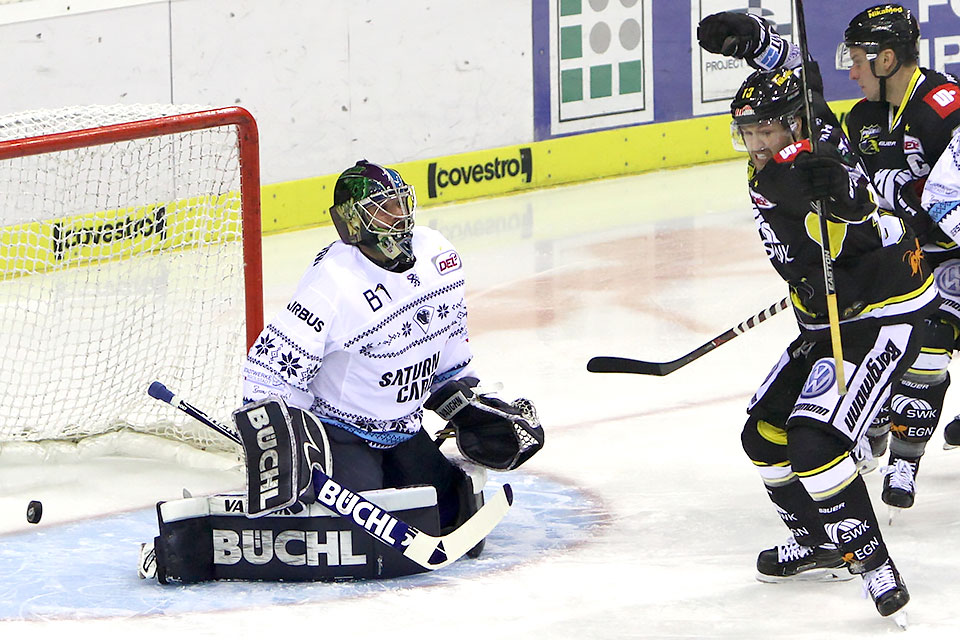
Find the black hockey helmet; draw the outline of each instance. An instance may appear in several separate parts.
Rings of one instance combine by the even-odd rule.
[[[416,198],[413,186],[406,183],[396,170],[361,160],[338,176],[334,189],[334,203],[330,210],[330,214],[341,240],[345,243],[360,246],[364,254],[377,265],[390,271],[401,272],[410,267],[415,261],[412,246],[412,236]]]
[[[849,54],[849,47],[864,48],[874,74],[878,78],[874,64],[875,57],[885,49],[893,50],[898,62],[897,66],[890,75],[896,72],[903,63],[909,63],[918,61],[920,31],[917,19],[909,10],[898,4],[886,3],[869,8],[856,15],[850,22],[844,33],[844,42],[837,48],[837,69],[849,69],[852,65]]]
[[[771,71],[757,71],[748,76],[740,87],[731,103],[732,133],[735,149],[746,152],[739,126],[778,121],[797,136],[801,133],[794,116],[802,116],[804,112],[804,103],[801,83],[796,73],[787,67]]]

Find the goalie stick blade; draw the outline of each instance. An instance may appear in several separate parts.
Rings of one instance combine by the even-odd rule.
[[[447,566],[460,558],[487,536],[499,523],[513,504],[513,492],[509,484],[504,484],[473,516],[452,532],[444,536],[435,537],[416,531],[403,553],[407,557],[424,567],[433,570]]]
[[[588,372],[609,373],[629,373],[661,376],[666,375],[678,368],[674,363],[657,363],[619,357],[607,356],[598,356],[590,359],[587,364]]]

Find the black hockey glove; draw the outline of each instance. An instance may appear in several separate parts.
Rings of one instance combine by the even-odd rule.
[[[494,470],[511,470],[521,465],[543,447],[544,435],[532,403],[520,397],[511,405],[495,397],[475,394],[474,389],[479,382],[475,377],[449,381],[429,397],[423,407],[434,411],[454,428],[458,448],[463,456],[472,462]]]
[[[706,17],[698,24],[697,35],[700,46],[709,52],[737,58],[753,58],[766,47],[770,40],[768,28],[759,17],[747,13],[729,12],[721,12]]]
[[[851,184],[847,165],[843,162],[839,151],[835,146],[828,143],[821,143],[816,153],[802,152],[798,154],[793,164],[793,170],[798,179],[801,196],[811,201],[828,200],[847,206],[852,200],[850,193]]]
[[[926,244],[930,231],[936,224],[922,205],[922,195],[926,179],[925,177],[908,181],[897,189],[894,205],[895,213],[900,217],[905,220],[917,236],[920,244]]]

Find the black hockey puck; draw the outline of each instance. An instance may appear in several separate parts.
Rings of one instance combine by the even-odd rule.
[[[26,518],[29,523],[35,524],[39,522],[42,516],[43,507],[40,501],[32,500],[28,505],[26,513]]]

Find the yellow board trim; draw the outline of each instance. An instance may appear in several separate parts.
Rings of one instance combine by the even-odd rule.
[[[733,150],[730,137],[730,115],[722,114],[683,120],[641,125],[415,161],[397,162],[390,158],[367,158],[397,169],[416,190],[420,208],[531,190],[733,159],[747,156]],[[328,212],[337,174],[262,186],[262,227],[264,234],[330,224]],[[841,120],[857,100],[831,102],[831,107]],[[529,171],[521,171],[524,154],[529,156]],[[343,159],[352,163],[354,157]]]
[[[224,242],[235,242],[241,240],[240,229],[239,194],[232,192],[227,194],[192,197],[177,201],[94,212],[8,226],[0,228],[0,281],[41,273],[123,259],[138,255],[162,250],[179,249]],[[208,215],[211,210],[229,211],[229,216],[221,217]]]

